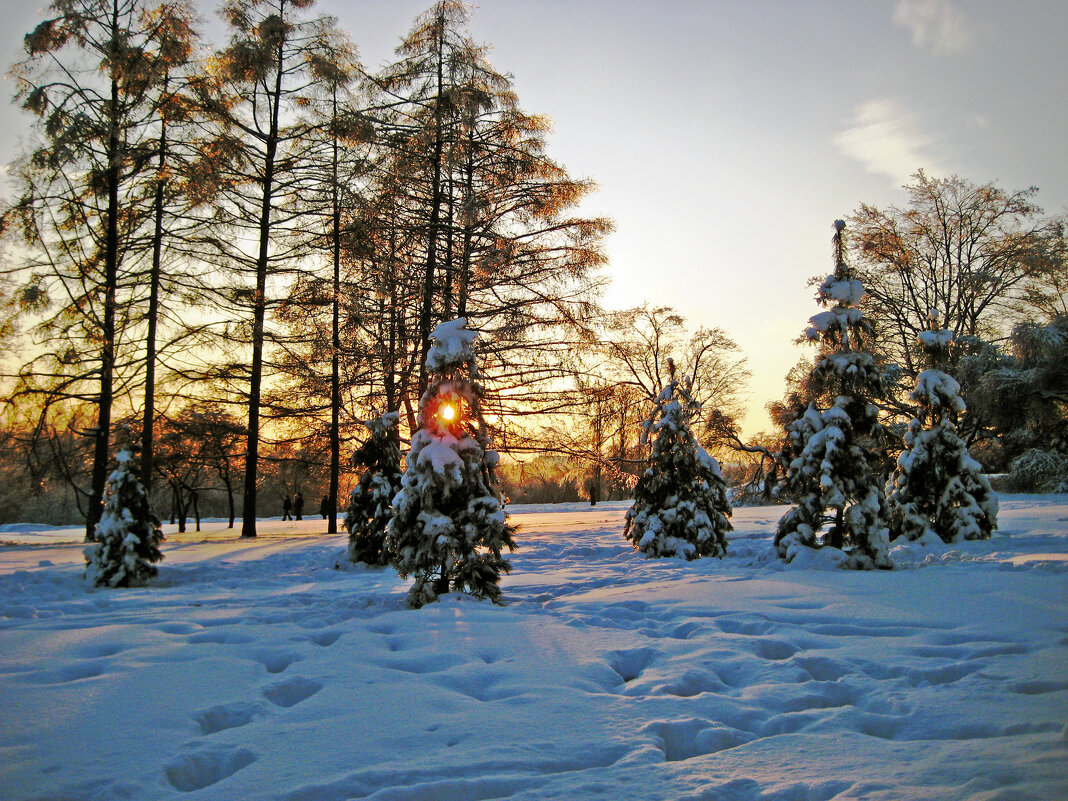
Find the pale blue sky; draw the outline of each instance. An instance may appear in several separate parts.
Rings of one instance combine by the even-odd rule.
[[[1038,200],[1049,214],[1068,211],[1068,47],[1068,3],[1061,0],[777,0],[485,0],[473,9],[471,31],[475,40],[493,45],[491,60],[498,70],[513,73],[522,108],[554,120],[549,153],[575,176],[594,178],[602,187],[582,211],[614,218],[618,229],[608,242],[614,284],[606,299],[615,308],[646,301],[675,306],[697,324],[722,326],[750,359],[752,408],[743,426],[750,433],[769,427],[762,405],[781,396],[784,376],[804,350],[791,344],[817,307],[805,279],[830,268],[831,223],[864,202],[880,205],[905,202],[900,187],[918,167],[937,177],[956,173],[975,182],[997,181],[1005,189],[1039,186]],[[319,9],[335,15],[357,43],[369,69],[383,63],[429,0],[320,0]],[[45,3],[1,1],[0,49],[10,64]],[[4,109],[0,161],[11,158],[17,117]],[[203,14],[214,17],[215,2],[203,2]]]

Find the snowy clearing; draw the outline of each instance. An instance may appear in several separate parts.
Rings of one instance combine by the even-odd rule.
[[[345,562],[346,537],[322,535],[324,520],[260,522],[261,538],[242,542],[219,522],[166,541],[159,577],[148,589],[88,591],[84,579],[80,530],[11,525],[0,534],[0,799],[63,801],[185,799],[439,801],[566,799],[755,801],[1064,799],[1068,787],[1068,496],[1001,496],[1000,531],[990,540],[928,549],[915,545],[890,549],[897,571],[853,572],[830,569],[818,558],[787,566],[776,558],[770,541],[783,507],[738,508],[725,560],[646,560],[620,534],[628,503],[510,507],[519,545],[501,607],[452,595],[417,612],[403,608],[407,585],[388,569],[368,569]]]

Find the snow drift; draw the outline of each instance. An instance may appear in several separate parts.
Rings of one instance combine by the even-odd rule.
[[[216,524],[202,534],[170,535],[158,578],[146,588],[89,591],[85,582],[79,530],[7,530],[0,554],[0,797],[12,801],[210,799],[474,801],[478,799],[765,800],[894,799],[1051,799],[1068,797],[1068,497],[1001,496],[1000,530],[989,540],[943,545],[925,541],[890,548],[897,570],[859,573],[834,569],[820,555],[788,565],[777,558],[770,540],[782,507],[738,508],[725,559],[646,559],[621,537],[626,504],[512,507],[519,528],[513,574],[502,581],[504,607],[453,595],[415,612],[404,607],[407,586],[389,569],[356,567],[347,560],[345,535],[323,536],[324,521],[262,522],[258,540],[242,542]]]

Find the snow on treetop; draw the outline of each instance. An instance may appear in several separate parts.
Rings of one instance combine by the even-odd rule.
[[[385,413],[380,416],[376,415],[369,419],[361,421],[362,425],[373,432],[380,430],[383,431],[397,424],[399,420],[399,413],[394,411]]]
[[[123,449],[115,454],[116,467],[109,475],[108,480],[112,483],[117,483],[124,480],[126,476],[132,477],[134,469],[134,456],[130,449]]]
[[[466,330],[466,318],[458,318],[438,325],[430,335],[435,344],[428,351],[426,367],[434,372],[470,362],[473,357],[473,344],[478,335],[476,331]]]
[[[719,462],[702,447],[697,444],[696,451],[697,461],[707,470],[716,476],[722,478],[721,468]]]
[[[965,411],[965,404],[960,395],[960,385],[954,378],[937,369],[929,369],[921,372],[917,378],[916,389],[909,395],[912,399],[930,406],[940,406],[948,408],[957,413]]]
[[[833,301],[845,306],[858,306],[865,294],[861,281],[854,279],[838,279],[832,275],[827,278],[820,287],[819,293],[821,301]]]
[[[808,320],[811,324],[810,328],[806,330],[806,336],[810,339],[816,339],[823,333],[840,324],[837,315],[832,311],[824,311],[814,315]]]
[[[464,463],[458,452],[461,445],[460,441],[450,435],[446,434],[438,438],[430,436],[424,436],[415,458],[417,464],[428,466],[436,473],[442,475],[449,471],[456,482],[462,481],[460,471]],[[472,444],[468,443],[469,449]]]
[[[952,343],[954,336],[952,331],[947,329],[940,329],[938,330],[930,330],[924,331],[919,334],[919,340],[922,346],[926,348],[948,348]]]
[[[807,338],[811,340],[819,339],[820,335],[832,330],[840,330],[848,326],[858,324],[863,316],[861,310],[849,308],[836,307],[812,316],[809,321],[811,325],[806,331]]]
[[[821,361],[825,369],[831,369],[836,376],[854,376],[871,371],[873,367],[873,357],[869,353],[849,351],[848,352],[830,353],[824,356]]]

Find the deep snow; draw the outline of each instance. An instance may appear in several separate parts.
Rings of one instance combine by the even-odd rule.
[[[891,548],[897,571],[836,571],[820,556],[784,566],[770,544],[782,507],[737,508],[726,559],[647,559],[633,551],[621,534],[626,504],[510,507],[519,529],[513,574],[503,581],[505,607],[453,596],[414,612],[403,607],[407,584],[390,571],[347,564],[345,536],[323,536],[324,520],[260,522],[260,539],[241,542],[219,522],[166,541],[159,576],[147,589],[90,591],[84,583],[81,532],[19,525],[0,532],[0,554],[0,799],[15,800],[216,799],[474,801],[481,799],[705,799],[718,801],[866,799],[1043,799],[1068,799],[1068,496],[1001,496],[1000,531],[989,542]]]

